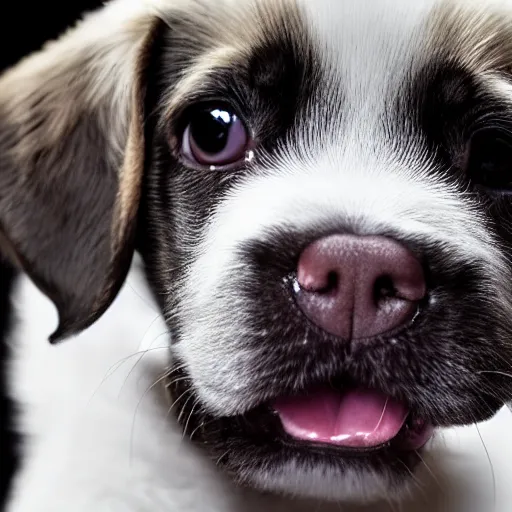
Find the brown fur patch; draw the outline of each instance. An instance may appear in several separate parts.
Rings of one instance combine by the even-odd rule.
[[[94,322],[110,304],[122,284],[133,254],[135,226],[144,156],[143,126],[144,62],[149,49],[151,29],[157,22],[143,12],[140,17],[119,22],[119,33],[113,32],[106,38],[87,22],[41,52],[23,61],[0,79],[0,221],[3,252],[31,276],[34,281],[55,303],[59,311],[60,325],[52,339],[72,335]],[[96,22],[103,20],[101,11],[88,21]]]
[[[225,68],[245,68],[250,57],[258,47],[264,46],[273,41],[280,41],[285,37],[297,44],[299,54],[303,46],[305,55],[308,42],[302,13],[295,0],[245,0],[234,5],[229,2],[219,3],[215,12],[205,12],[198,3],[182,15],[196,25],[195,44],[199,43],[208,50],[200,54],[169,93],[168,103],[165,109],[167,118],[171,118],[178,112],[189,97],[199,95],[208,84],[209,77],[217,70]],[[224,27],[221,31],[212,32],[210,27],[216,25]],[[182,35],[187,36],[193,33],[191,26],[191,31]],[[205,19],[209,20],[205,27]]]
[[[479,74],[489,72],[499,72],[510,73],[512,69],[512,9],[491,3],[483,5],[472,0],[466,1],[453,0],[442,2],[435,8],[427,25],[427,32],[430,36],[427,55],[431,58],[440,57],[446,61],[457,63],[468,70]]]

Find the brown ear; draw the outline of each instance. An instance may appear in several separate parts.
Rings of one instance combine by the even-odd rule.
[[[126,13],[121,2],[115,2],[88,18],[56,42],[23,61],[0,78],[0,251],[25,271],[58,308],[60,320],[58,329],[51,337],[52,341],[74,334],[89,326],[107,309],[123,282],[131,261],[144,160],[143,119],[145,64],[151,43],[151,36],[156,20],[142,9]]]

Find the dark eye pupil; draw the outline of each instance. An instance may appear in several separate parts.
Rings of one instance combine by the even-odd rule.
[[[498,132],[483,132],[475,134],[471,142],[469,158],[467,170],[469,178],[476,184],[490,189],[501,190],[512,190],[512,140],[508,140],[507,136]]]
[[[229,138],[230,129],[235,117],[225,110],[217,109],[213,110],[204,110],[196,112],[191,119],[190,126],[190,132],[197,147],[206,153],[215,154],[220,152],[225,149]]]

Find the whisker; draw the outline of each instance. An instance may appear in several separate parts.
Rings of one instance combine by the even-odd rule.
[[[426,500],[427,496],[426,495],[425,490],[422,484],[410,469],[402,460],[398,459],[398,463],[399,461],[404,467],[407,471],[411,477],[412,481],[414,482],[416,487],[418,488],[422,495],[424,500]]]
[[[188,416],[188,418],[184,427],[182,437],[182,441],[185,439],[190,421],[194,413],[197,406],[200,405],[200,400],[196,399],[195,403],[194,403]]]
[[[154,312],[156,313],[160,313],[149,301],[142,296],[130,282],[131,281],[127,280],[126,283],[128,286],[139,299]],[[156,319],[160,318],[160,314],[159,315]]]
[[[181,419],[187,405],[191,398],[193,398],[193,397],[192,393],[187,399],[183,405],[183,407],[178,417],[178,423],[181,423]],[[190,392],[192,389],[193,388],[190,388]]]
[[[227,455],[228,455],[230,450],[229,449],[225,451],[217,460],[215,464],[216,464],[217,467],[219,465],[221,460]]]
[[[141,351],[140,356],[132,367],[129,371],[124,381],[119,390],[118,397],[120,397],[121,393],[129,379],[132,374],[137,366],[142,360],[149,351],[149,350]],[[157,341],[161,337],[168,334],[166,330],[166,332],[162,333],[155,338],[151,343],[151,345]],[[146,331],[143,337],[144,338],[151,327],[157,319],[157,317],[150,325]],[[163,347],[155,347],[161,349],[168,349],[168,345]]]
[[[111,366],[107,372],[102,382],[110,377],[114,373],[118,370],[120,366],[129,360],[139,355],[144,354],[151,351],[160,350],[168,348],[169,347],[154,347],[152,348],[146,349],[139,351],[133,353],[123,358]]]
[[[110,367],[92,394],[87,403],[89,405],[93,398],[94,398],[101,387],[117,370],[119,370],[122,365],[127,362],[131,359],[142,354],[158,350],[166,349],[169,347],[155,347],[135,352],[123,358],[111,366]]]
[[[167,376],[169,377],[173,374],[185,368],[186,368],[186,364],[184,363],[172,368],[170,368],[168,369]]]
[[[175,400],[173,402],[169,408],[164,418],[165,422],[168,419],[174,407],[183,397],[192,392],[192,388],[188,388]]]
[[[476,373],[479,374],[491,374],[498,375],[510,378],[512,379],[512,374],[506,373],[508,372],[498,371],[487,370],[485,371],[480,371]]]
[[[429,465],[424,458],[423,458],[418,450],[416,450],[415,453],[418,457],[433,479],[441,491],[443,495],[445,494],[445,490],[441,483],[430,467]]]
[[[480,385],[483,391],[484,391],[489,395],[495,398],[498,402],[502,402],[504,403],[508,401],[508,397],[500,396],[498,393],[499,390],[495,388],[490,386],[486,382],[481,382]],[[491,407],[487,401],[482,397],[478,397],[478,401],[479,405],[483,406],[488,411],[491,416],[495,415],[497,411]]]
[[[496,476],[490,453],[485,443],[479,427],[476,421],[474,424],[477,431],[483,447],[485,451],[487,459],[488,460],[491,473],[492,482],[493,490],[493,503],[492,510],[496,510],[497,498]]]
[[[135,427],[138,411],[146,396],[157,386],[166,378],[166,374],[165,374],[159,378],[152,384],[147,388],[139,400],[136,406],[134,413],[130,431],[130,439],[129,456],[130,466],[133,459],[133,443]]]
[[[183,377],[178,377],[167,382],[165,384],[166,389],[168,389],[181,381],[190,380],[190,378],[186,376],[181,376]]]
[[[197,432],[200,429],[214,422],[216,420],[210,420],[206,422],[204,421],[201,422],[200,425],[193,430],[189,438],[192,440],[194,436]]]
[[[166,383],[166,388],[169,388],[173,383],[178,382],[180,381],[176,379],[177,378],[171,379],[172,375],[184,369],[187,365],[184,363],[176,367],[170,368],[168,369],[167,373],[167,377],[170,381]],[[179,374],[178,377],[180,379],[188,379],[189,377],[185,375],[186,376],[182,376],[182,374]]]

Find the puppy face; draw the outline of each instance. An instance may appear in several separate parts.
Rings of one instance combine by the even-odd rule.
[[[435,428],[472,423],[491,417],[512,395],[512,382],[506,377],[512,358],[512,270],[509,262],[512,179],[512,85],[512,33],[509,27],[512,3],[490,1],[483,9],[469,2],[366,2],[248,1],[240,2],[198,2],[125,12],[127,2],[119,1],[105,11],[102,20],[117,20],[118,39],[89,39],[91,23],[59,44],[63,52],[75,44],[80,49],[55,80],[77,75],[84,57],[91,68],[71,89],[79,115],[64,117],[63,140],[36,152],[28,145],[39,126],[29,126],[46,96],[31,89],[15,109],[4,100],[6,167],[16,167],[24,177],[0,202],[7,247],[64,311],[60,333],[69,334],[92,322],[107,307],[122,280],[136,238],[171,334],[168,386],[185,433],[238,481],[261,489],[332,499],[373,499],[403,490],[422,456],[418,455]],[[13,197],[47,196],[43,170],[61,168],[54,178],[64,192],[51,199],[50,240],[32,242],[13,219]],[[0,81],[0,92],[9,90],[29,74],[45,84],[44,63],[61,63],[64,56],[52,48]],[[74,144],[84,144],[82,155],[99,155],[92,174],[97,190],[91,197],[76,176],[90,176],[82,158],[68,159]],[[62,242],[66,280],[60,280],[47,262],[57,240]],[[95,271],[70,299],[62,290],[73,290],[77,259]],[[104,70],[121,55],[120,47],[133,52],[130,71],[120,67],[110,76]],[[85,255],[83,239],[92,233],[95,241]],[[60,105],[44,123],[57,122]],[[68,236],[55,235],[57,225],[69,230]],[[43,258],[33,256],[41,247],[50,252]],[[55,203],[72,212],[72,217],[62,215]]]

